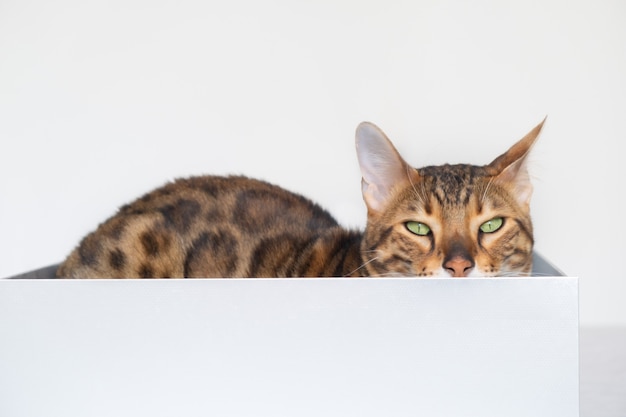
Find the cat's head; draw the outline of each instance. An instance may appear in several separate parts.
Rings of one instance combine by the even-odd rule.
[[[525,276],[530,274],[532,267],[533,231],[529,210],[532,187],[526,165],[527,156],[543,126],[542,122],[504,153],[485,166],[476,166],[467,164],[432,166],[416,169],[407,164],[384,133],[375,125],[365,122],[358,126],[356,136],[357,153],[362,173],[362,192],[368,211],[368,220],[361,250],[368,276],[423,276],[444,277]]]

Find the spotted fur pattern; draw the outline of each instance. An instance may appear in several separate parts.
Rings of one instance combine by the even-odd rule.
[[[125,206],[86,237],[59,267],[56,276],[67,278],[284,277],[433,276],[488,276],[523,275],[530,273],[532,265],[533,231],[529,211],[531,188],[525,163],[527,154],[541,130],[543,122],[506,152],[486,166],[446,165],[413,169],[405,162],[382,131],[371,123],[362,123],[357,130],[357,153],[362,173],[363,196],[368,209],[367,227],[362,232],[342,228],[328,212],[306,198],[265,182],[240,176],[223,177],[207,176],[177,180],[151,192]],[[502,225],[493,233],[482,232],[481,225],[492,219],[502,219]],[[407,226],[410,221],[428,225],[429,233],[417,235]]]

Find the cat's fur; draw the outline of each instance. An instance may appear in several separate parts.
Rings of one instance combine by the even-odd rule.
[[[490,276],[529,275],[532,265],[533,231],[529,210],[532,188],[526,166],[527,155],[542,128],[543,122],[487,166],[445,165],[413,169],[405,162],[382,131],[373,124],[364,122],[357,127],[356,146],[362,174],[362,192],[368,210],[367,225],[363,232],[345,230],[323,209],[305,198],[268,183],[244,177],[205,176],[176,180],[125,206],[85,238],[58,269],[57,276],[74,278],[175,277],[289,277]],[[480,229],[491,219],[494,231]]]

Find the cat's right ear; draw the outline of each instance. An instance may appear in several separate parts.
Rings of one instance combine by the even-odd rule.
[[[545,119],[533,129],[506,152],[497,158],[487,166],[493,173],[495,181],[510,187],[514,190],[514,196],[521,205],[528,207],[529,205],[533,189],[529,173],[527,167],[528,154],[536,141],[546,120]]]
[[[401,184],[405,184],[412,180],[411,175],[416,181],[418,173],[405,162],[391,142],[380,128],[370,122],[362,122],[356,129],[356,149],[362,175],[362,193],[369,212],[380,212],[387,204],[394,188]]]

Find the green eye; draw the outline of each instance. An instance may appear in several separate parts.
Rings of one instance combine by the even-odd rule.
[[[414,221],[410,221],[406,222],[406,228],[411,232],[416,235],[423,236],[425,236],[429,234],[431,230],[428,226],[422,223]]]
[[[500,229],[503,224],[504,220],[500,217],[496,217],[484,223],[480,226],[480,230],[484,233],[492,233]]]

